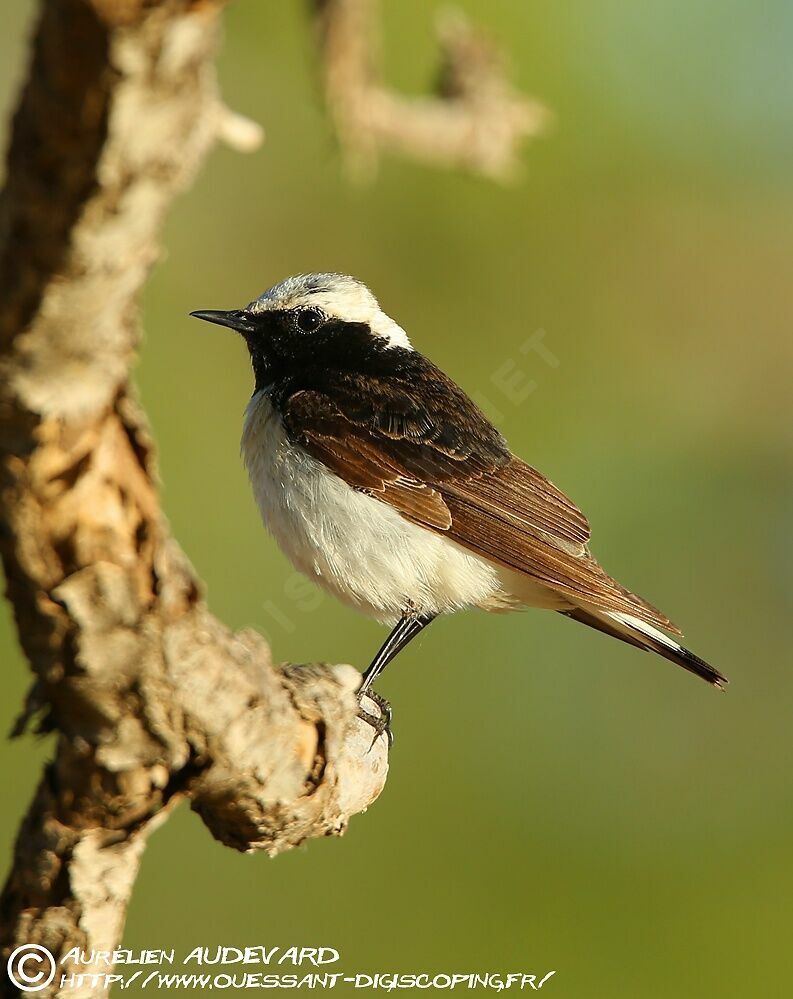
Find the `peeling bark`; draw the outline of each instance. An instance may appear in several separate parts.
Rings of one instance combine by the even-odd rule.
[[[279,853],[315,836],[337,834],[378,796],[387,775],[387,749],[382,738],[369,754],[370,731],[355,720],[358,672],[347,666],[275,667],[265,640],[250,632],[233,634],[209,613],[192,567],[171,537],[160,507],[152,442],[128,379],[138,342],[137,297],[158,252],[158,233],[166,211],[219,135],[250,147],[255,127],[229,115],[219,99],[213,67],[222,2],[199,0],[43,0],[31,67],[15,118],[0,213],[0,550],[20,638],[35,680],[17,733],[35,719],[39,730],[56,731],[56,757],[46,768],[17,840],[12,870],[0,900],[1,961],[20,943],[41,943],[57,957],[72,947],[112,950],[119,942],[127,904],[147,836],[180,798],[186,798],[216,839],[236,849]]]

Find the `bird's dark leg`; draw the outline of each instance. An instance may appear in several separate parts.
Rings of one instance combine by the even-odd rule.
[[[367,692],[377,678],[398,653],[434,619],[435,615],[410,613],[404,615],[394,627],[389,635],[364,673],[362,683],[358,694],[363,694]]]
[[[376,719],[361,708],[358,715],[375,729],[375,740],[384,731],[388,733],[389,746],[394,739],[389,728],[392,714],[389,702],[371,690],[372,684],[397,654],[433,620],[436,615],[428,614],[417,614],[411,611],[404,614],[389,635],[364,673],[361,685],[358,690],[357,695],[359,703],[364,695],[373,700],[380,710],[380,718]]]

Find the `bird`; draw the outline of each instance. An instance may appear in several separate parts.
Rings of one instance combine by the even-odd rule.
[[[385,730],[390,738],[391,709],[372,685],[397,654],[437,617],[470,608],[504,613],[531,607],[551,610],[645,651],[653,652],[722,690],[727,678],[677,641],[682,632],[665,614],[609,576],[589,550],[590,526],[581,509],[546,477],[511,451],[504,437],[459,386],[410,342],[407,332],[383,311],[376,297],[362,281],[341,273],[300,274],[283,280],[240,309],[193,311],[190,316],[236,331],[245,340],[252,365],[255,387],[244,414],[241,452],[263,522],[295,568],[344,603],[390,627],[388,636],[363,674],[358,691],[359,714],[375,729],[375,739]],[[367,695],[379,709],[377,717],[359,705]]]

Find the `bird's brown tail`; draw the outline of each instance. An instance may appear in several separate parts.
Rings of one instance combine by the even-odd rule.
[[[586,625],[634,646],[655,653],[680,666],[721,690],[728,681],[718,670],[655,628],[636,618],[622,613],[601,611],[593,608],[577,608],[570,610],[562,611],[565,615]]]

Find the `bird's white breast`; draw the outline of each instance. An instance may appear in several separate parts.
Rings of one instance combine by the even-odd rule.
[[[286,437],[279,415],[272,406],[266,389],[255,394],[246,409],[241,449],[263,521],[293,565],[345,602],[387,623],[394,621],[409,607],[425,613],[438,613],[475,605],[496,609],[507,597],[501,591],[498,568],[468,553],[449,540],[408,521],[387,504],[354,489]]]

